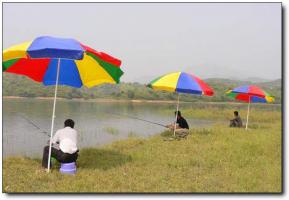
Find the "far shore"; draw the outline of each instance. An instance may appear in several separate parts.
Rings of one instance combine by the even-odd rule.
[[[57,97],[57,100],[70,101],[93,102],[110,103],[112,102],[125,103],[129,102],[134,103],[153,103],[160,104],[158,103],[175,104],[176,102],[176,100],[158,100],[130,99],[121,99],[101,98],[91,99],[77,98],[69,99],[65,98]],[[245,104],[242,102],[215,102],[197,101],[193,102],[183,101],[179,101],[182,103],[190,103],[209,104],[215,104],[215,105],[219,104],[223,104],[240,105]],[[6,99],[31,99],[48,100],[52,100],[55,98],[51,97],[30,97],[10,96],[4,96],[1,98]],[[272,104],[266,103],[268,104],[259,103],[255,103],[257,104],[273,106],[274,105],[282,105],[280,104]]]
[[[57,100],[72,101],[77,101],[94,102],[100,102],[104,103],[109,102],[107,103],[114,102],[124,102],[141,103],[147,103],[145,102],[152,103],[175,103],[175,101],[165,100],[146,100],[128,99],[118,99],[102,98],[90,99],[78,98],[74,98],[70,99],[66,98],[57,97]],[[3,99],[31,99],[48,100],[52,100],[55,98],[53,97],[29,97],[11,96],[3,96]]]

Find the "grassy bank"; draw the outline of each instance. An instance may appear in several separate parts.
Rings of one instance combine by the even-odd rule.
[[[207,128],[195,128],[191,130],[188,138],[183,140],[166,141],[162,140],[168,132],[146,139],[141,139],[133,137],[123,141],[115,142],[102,148],[93,148],[81,149],[78,164],[78,171],[75,176],[63,175],[58,172],[58,166],[54,166],[52,173],[48,174],[41,170],[41,160],[19,157],[4,158],[3,167],[3,191],[8,192],[281,192],[281,111],[265,111],[255,110],[251,118],[250,130],[228,128],[226,123],[219,123]],[[225,111],[208,109],[205,116],[211,118],[222,117],[226,114],[231,115],[231,111],[224,109]],[[190,116],[190,110],[184,110],[184,115]],[[191,111],[196,117],[196,111]]]
[[[203,106],[205,107],[196,107],[192,109],[181,109],[182,115],[186,117],[187,118],[195,118],[200,119],[215,120],[228,121],[233,118],[233,111],[236,110],[240,113],[239,114],[243,120],[243,123],[247,122],[246,121],[247,112],[247,108],[242,105],[237,105],[231,104],[229,105],[233,108],[232,109],[224,108],[219,108],[215,106],[210,107],[206,105]],[[263,110],[259,108],[251,108],[250,111],[249,120],[249,124],[255,124],[255,125],[264,123],[269,124],[276,121],[280,121],[281,119],[281,108],[268,107],[268,109],[267,110]],[[165,115],[172,115],[174,114],[174,110],[168,109],[164,110],[160,111]]]

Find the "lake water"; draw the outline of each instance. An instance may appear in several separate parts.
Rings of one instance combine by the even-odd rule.
[[[152,135],[158,134],[166,128],[131,118],[132,116],[166,125],[174,120],[173,112],[175,109],[175,104],[145,103],[117,102],[92,102],[80,101],[58,100],[56,106],[56,116],[54,130],[63,128],[63,123],[68,117],[75,121],[75,128],[78,132],[78,138],[79,148],[88,147],[94,147],[110,143],[117,140],[121,140],[132,136],[137,137],[148,137]],[[43,130],[50,133],[51,118],[53,101],[51,100],[27,99],[3,99],[3,153],[4,157],[22,155],[32,157],[40,157],[42,154],[42,149],[47,143],[49,137],[33,126],[30,122],[32,122]],[[206,120],[191,119],[187,119],[190,126],[207,126],[213,123]],[[161,113],[161,109],[172,109],[172,116],[167,116]],[[182,108],[189,106],[189,104],[183,104]]]
[[[64,100],[57,100],[56,109],[55,130],[63,128],[63,123],[68,117],[75,121],[75,128],[78,132],[78,138],[79,148],[88,147],[95,147],[110,143],[117,140],[122,140],[129,137],[148,137],[162,132],[166,128],[131,118],[131,116],[163,124],[168,124],[174,122],[174,116],[175,104],[169,103],[143,103],[121,102],[97,102]],[[19,155],[33,157],[41,157],[43,148],[47,143],[49,137],[33,126],[30,122],[35,124],[42,129],[50,133],[51,120],[53,100],[27,99],[3,99],[3,156],[15,156]],[[210,106],[215,107],[226,107],[230,106],[234,109],[246,109],[246,104],[232,105],[222,103],[220,104],[196,103],[181,103],[180,109],[199,107],[206,109]],[[187,118],[190,127],[204,127],[212,125],[214,121]],[[254,105],[255,108],[266,109],[280,109],[280,106],[272,106]],[[172,115],[166,115],[161,111],[165,109],[172,109]]]

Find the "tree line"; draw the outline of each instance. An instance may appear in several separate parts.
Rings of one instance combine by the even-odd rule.
[[[122,99],[156,100],[176,100],[177,95],[173,93],[164,91],[157,91],[147,87],[143,84],[133,82],[135,83],[122,83],[114,85],[110,84],[103,84],[89,89],[85,87],[79,89],[66,86],[59,86],[58,97],[70,99],[78,98],[87,99],[105,98]],[[205,82],[209,84],[214,90],[216,94],[212,97],[208,97],[186,94],[180,94],[180,100],[190,102],[199,101],[214,102],[235,101],[224,94],[226,90],[242,85],[253,84],[260,86],[263,89],[275,96],[275,103],[281,103],[281,79],[275,81],[259,83],[244,81],[224,79],[206,79]],[[37,83],[26,77],[5,73],[3,73],[3,91],[3,96],[37,97],[54,97],[54,86],[43,86],[41,83]]]

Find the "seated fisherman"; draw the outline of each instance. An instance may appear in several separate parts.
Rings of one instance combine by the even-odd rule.
[[[175,132],[177,136],[182,137],[186,137],[188,135],[189,131],[189,126],[186,120],[181,116],[181,112],[179,111],[177,112],[176,110],[175,115],[177,114],[176,128]],[[175,127],[175,123],[172,123],[172,124],[165,126],[168,128],[172,130],[173,131]]]
[[[55,158],[58,161],[62,163],[69,163],[74,162],[76,161],[78,156],[77,139],[77,132],[74,128],[74,121],[71,119],[66,119],[64,123],[64,128],[57,131],[55,135],[53,136],[52,141],[53,146],[51,148],[51,157]],[[49,146],[45,146],[44,149],[43,153],[42,166],[45,168],[49,167],[48,166]],[[58,145],[59,147],[58,148],[53,145],[60,144]],[[51,163],[50,161],[50,165],[51,167]]]
[[[234,111],[234,119],[230,120],[230,127],[242,127],[242,121],[239,115],[238,111]]]

